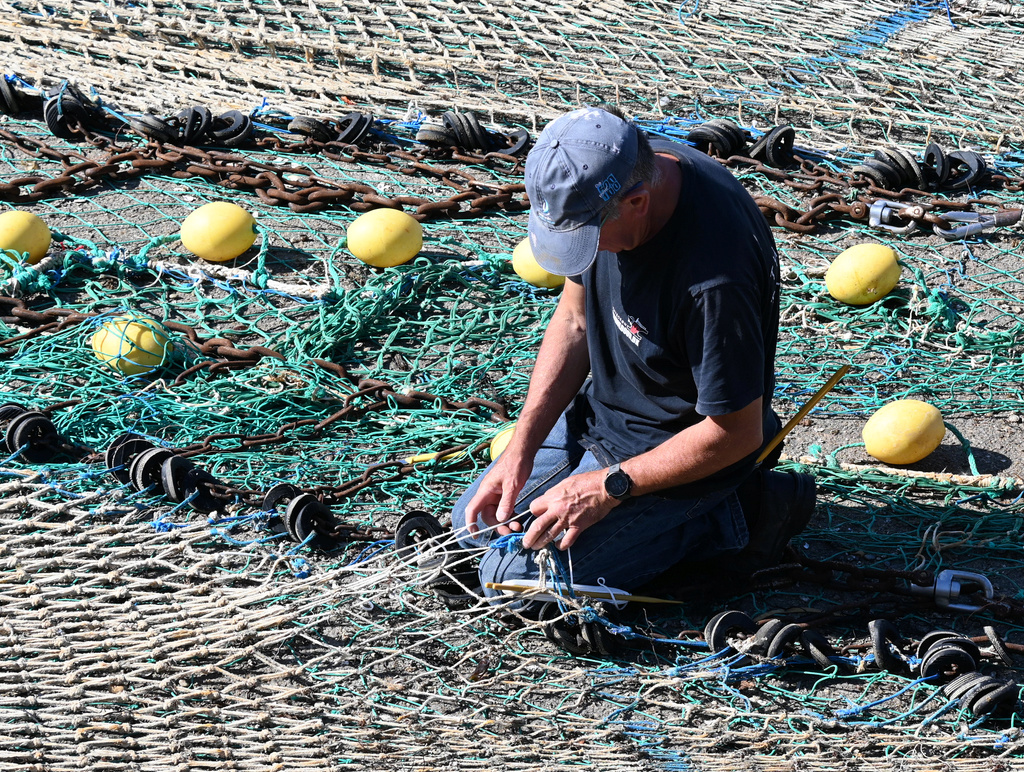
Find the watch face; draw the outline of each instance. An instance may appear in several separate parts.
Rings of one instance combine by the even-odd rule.
[[[625,496],[629,493],[630,485],[630,480],[624,472],[618,471],[607,476],[605,480],[606,491],[612,496],[618,498]]]

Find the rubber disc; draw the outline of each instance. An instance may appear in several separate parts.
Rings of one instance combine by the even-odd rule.
[[[43,463],[52,459],[56,452],[60,437],[50,418],[45,414],[32,411],[24,414],[14,419],[8,427],[7,441],[12,453],[27,445],[26,449],[22,452],[22,456],[30,463]]]
[[[128,484],[132,481],[129,469],[131,461],[137,454],[154,447],[153,443],[139,435],[130,432],[121,435],[110,444],[105,453],[105,463],[108,469],[121,484]]]
[[[185,495],[183,500],[188,498],[197,492],[196,496],[189,501],[189,506],[199,512],[210,513],[222,510],[226,502],[212,495],[210,484],[219,484],[218,480],[207,471],[198,467],[194,467],[186,472],[182,480],[182,488]]]
[[[191,461],[181,456],[175,455],[165,460],[161,468],[161,485],[165,494],[171,501],[179,503],[186,498],[184,480],[187,473],[196,467]]]
[[[162,492],[160,487],[162,466],[165,461],[175,454],[168,448],[154,447],[141,452],[133,460],[129,468],[131,483],[137,491],[144,491],[155,485],[157,492]]]

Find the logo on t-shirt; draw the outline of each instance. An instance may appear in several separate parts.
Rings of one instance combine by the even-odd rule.
[[[642,336],[648,334],[648,329],[642,324],[638,318],[628,315],[625,321],[616,309],[612,308],[613,320],[617,328],[637,347]]]

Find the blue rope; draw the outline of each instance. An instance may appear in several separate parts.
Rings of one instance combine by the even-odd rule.
[[[682,0],[677,10],[677,15],[680,23],[685,24],[686,19],[690,18],[696,14],[699,8],[699,0]],[[692,8],[684,14],[684,8],[692,3]]]
[[[906,686],[895,693],[891,695],[864,705],[859,706],[848,700],[853,707],[837,711],[837,716],[843,718],[858,715],[871,709],[872,708],[892,700],[900,696],[909,690],[923,683],[928,683],[935,680],[936,676],[929,676],[914,680]]]

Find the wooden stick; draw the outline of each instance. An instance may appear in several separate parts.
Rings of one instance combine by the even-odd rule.
[[[770,453],[792,430],[807,414],[838,382],[852,367],[848,364],[843,364],[812,397],[790,420],[765,448],[755,462],[759,465]]]
[[[684,602],[653,597],[628,594],[581,590],[575,590],[573,595],[597,599],[616,601],[630,601],[644,603],[680,604]],[[556,594],[548,590],[552,588],[545,588],[507,583],[486,582],[484,586],[489,589],[526,594],[531,593]]]

